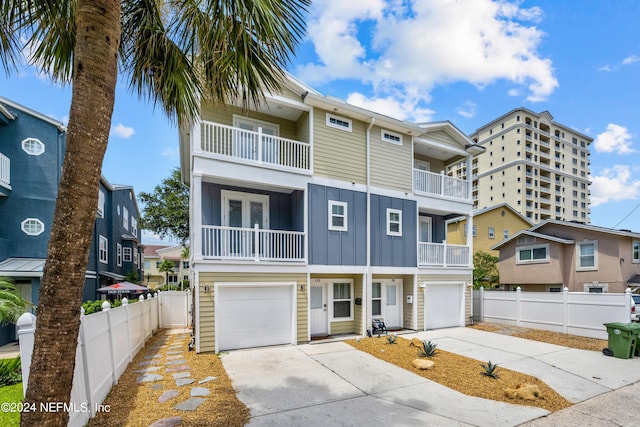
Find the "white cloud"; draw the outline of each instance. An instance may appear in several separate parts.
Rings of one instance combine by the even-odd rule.
[[[618,154],[626,154],[634,152],[635,150],[631,148],[632,142],[631,140],[632,136],[627,129],[628,128],[611,123],[607,127],[606,131],[596,136],[594,143],[595,150],[599,152],[615,152]]]
[[[609,72],[614,71],[614,67],[613,69],[609,64],[602,66],[598,68],[598,71],[602,71]]]
[[[178,158],[179,156],[179,147],[175,146],[177,147],[168,147],[162,152],[162,156],[174,158]]]
[[[418,102],[429,102],[429,94],[435,85],[457,82],[467,82],[481,88],[502,78],[528,90],[529,101],[541,101],[550,96],[558,85],[550,60],[539,55],[538,48],[544,35],[534,24],[542,19],[542,11],[539,7],[521,8],[519,2],[510,3],[487,0],[417,0],[410,3],[398,0],[378,0],[345,2],[336,0],[316,0],[313,4],[308,25],[308,34],[319,60],[299,67],[296,73],[302,80],[312,85],[339,79],[354,79],[373,86],[376,98],[383,99],[395,91],[410,97],[412,93],[424,95]]]
[[[591,206],[595,206],[612,201],[619,201],[631,199],[637,199],[640,195],[640,180],[632,178],[629,166],[623,165],[616,165],[611,168],[604,169],[600,175],[591,177],[592,183],[590,187],[591,193]]]
[[[112,126],[111,132],[111,136],[113,136],[124,139],[127,139],[134,135],[135,132],[133,128],[131,127],[126,126],[119,122],[116,126]]]
[[[622,62],[623,65],[629,65],[640,61],[640,57],[636,55],[630,55],[629,57],[625,58]]]
[[[466,118],[471,118],[475,116],[476,114],[476,104],[470,101],[466,101],[468,102],[465,102],[464,106],[457,109],[457,113],[463,117]]]
[[[426,108],[422,108],[417,105],[417,100],[404,97],[389,96],[382,98],[369,98],[358,92],[349,94],[346,100],[347,103],[367,109],[391,117],[401,120],[411,116],[416,122],[424,122],[431,121],[434,111]]]

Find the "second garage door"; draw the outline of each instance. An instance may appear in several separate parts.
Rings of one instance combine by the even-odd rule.
[[[463,318],[464,302],[463,293],[464,285],[460,283],[453,283],[451,284],[428,284],[425,289],[425,329],[433,329],[460,326],[464,326],[464,316]]]
[[[257,286],[219,286],[216,301],[216,322],[215,329],[217,337],[219,351],[226,350],[292,343],[293,327],[293,285]]]

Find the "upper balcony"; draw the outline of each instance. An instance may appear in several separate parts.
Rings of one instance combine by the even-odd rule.
[[[413,168],[413,186],[414,192],[418,194],[439,196],[464,201],[470,201],[470,184],[468,181],[447,176],[444,172],[436,173],[417,169]]]
[[[4,187],[11,190],[10,181],[10,159],[6,156],[0,152],[0,186]]]
[[[207,121],[201,121],[200,148],[201,152],[216,158],[259,167],[304,174],[311,175],[312,159],[311,147],[308,143],[274,135],[272,131],[259,127],[254,131]]]

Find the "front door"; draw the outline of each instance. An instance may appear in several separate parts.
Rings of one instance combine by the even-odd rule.
[[[395,279],[393,280],[381,280],[372,282],[372,318],[382,318],[388,328],[394,328],[401,327],[400,291],[402,284],[401,280]]]
[[[328,335],[327,296],[327,291],[326,284],[313,284],[310,288],[310,332],[311,336],[324,336]]]

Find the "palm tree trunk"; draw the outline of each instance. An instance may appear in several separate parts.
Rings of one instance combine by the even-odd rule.
[[[67,426],[69,413],[40,411],[40,404],[48,402],[70,402],[80,320],[80,309],[90,246],[97,205],[102,163],[107,145],[114,102],[117,73],[117,57],[120,38],[120,0],[78,0],[76,15],[76,39],[74,53],[74,72],[66,151],[48,249],[48,253],[40,290],[33,356],[25,402],[35,404],[36,412],[23,412],[21,418],[21,426]]]

